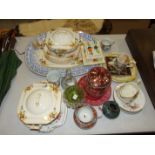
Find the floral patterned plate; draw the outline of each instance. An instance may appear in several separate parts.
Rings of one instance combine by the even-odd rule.
[[[61,110],[57,118],[58,119],[56,119],[52,122],[50,124],[44,125],[41,127],[39,131],[42,132],[51,132],[55,129],[63,125],[65,122],[67,115],[68,108],[67,108],[66,104],[62,103],[61,106]]]

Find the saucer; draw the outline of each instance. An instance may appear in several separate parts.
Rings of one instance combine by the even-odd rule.
[[[84,102],[88,103],[90,105],[94,106],[98,106],[103,104],[107,101],[108,101],[111,95],[111,87],[107,87],[105,90],[105,93],[103,94],[104,95],[98,98],[93,98],[92,96],[88,95],[86,91],[85,92],[86,82],[87,75],[82,77],[81,78],[78,82],[79,87],[83,89],[85,91]]]
[[[127,102],[123,102],[123,101],[118,94],[117,91],[123,84],[119,84],[119,85],[115,87],[114,92],[114,98],[115,100],[118,104],[120,108],[128,112],[132,112],[133,113],[141,111],[144,107],[146,101],[145,96],[142,90],[140,89],[139,88],[139,92],[135,99],[133,100],[131,100],[128,104]]]

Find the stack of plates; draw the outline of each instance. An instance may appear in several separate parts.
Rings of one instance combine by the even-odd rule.
[[[52,130],[57,127],[63,124],[66,118],[67,111],[67,107],[65,105],[61,105],[62,95],[59,87],[56,85],[47,82],[47,81],[43,81],[39,83],[35,83],[25,88],[22,93],[17,109],[17,113],[20,120],[27,126],[31,129],[41,131],[47,132]]]

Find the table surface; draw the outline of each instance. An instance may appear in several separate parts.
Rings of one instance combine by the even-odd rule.
[[[19,58],[23,61],[22,65],[18,69],[16,77],[12,81],[11,87],[8,92],[4,99],[0,108],[0,134],[7,134],[24,135],[29,134],[27,135],[48,134],[57,134],[55,135],[62,134],[114,134],[140,132],[151,132],[155,131],[155,111],[142,81],[141,86],[140,86],[144,93],[146,98],[146,104],[143,110],[135,114],[131,114],[121,110],[119,117],[115,119],[110,120],[104,116],[97,121],[96,125],[92,128],[87,130],[83,130],[78,127],[74,122],[73,118],[73,114],[74,110],[68,108],[67,118],[64,125],[56,129],[50,133],[41,133],[36,131],[32,131],[27,128],[19,119],[17,115],[17,107],[22,90],[28,85],[38,81],[45,80],[45,78],[37,75],[33,73],[29,70],[25,64],[24,59],[24,55],[20,55]],[[103,39],[108,38],[115,41],[115,43],[110,51],[116,51],[124,53],[124,52],[130,54],[130,52],[125,40],[126,35],[97,35],[93,36],[99,40]],[[33,38],[25,37],[18,37],[17,42],[15,48],[22,52]],[[112,81],[112,89],[118,84]],[[113,95],[112,93],[110,100],[113,100]],[[139,73],[137,78],[141,79]]]
[[[149,28],[151,29],[133,29],[129,30],[126,37],[126,41],[133,56],[137,63],[137,66],[141,75],[147,91],[155,109],[155,70],[153,60],[153,56],[152,51],[154,51],[155,49],[155,29],[153,28]],[[148,82],[149,81],[151,82]]]

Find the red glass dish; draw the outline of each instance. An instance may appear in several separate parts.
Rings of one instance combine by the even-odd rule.
[[[89,86],[96,89],[103,89],[110,85],[111,83],[111,76],[109,71],[103,67],[96,67],[92,68],[88,73],[87,80]]]
[[[82,77],[81,78],[78,82],[79,87],[83,89],[85,91],[84,102],[90,105],[94,106],[98,106],[103,104],[107,101],[108,101],[111,96],[111,88],[109,85],[108,87],[104,89],[104,93],[102,94],[103,95],[97,98],[92,97],[91,95],[87,93],[86,89],[87,81],[87,75]]]

